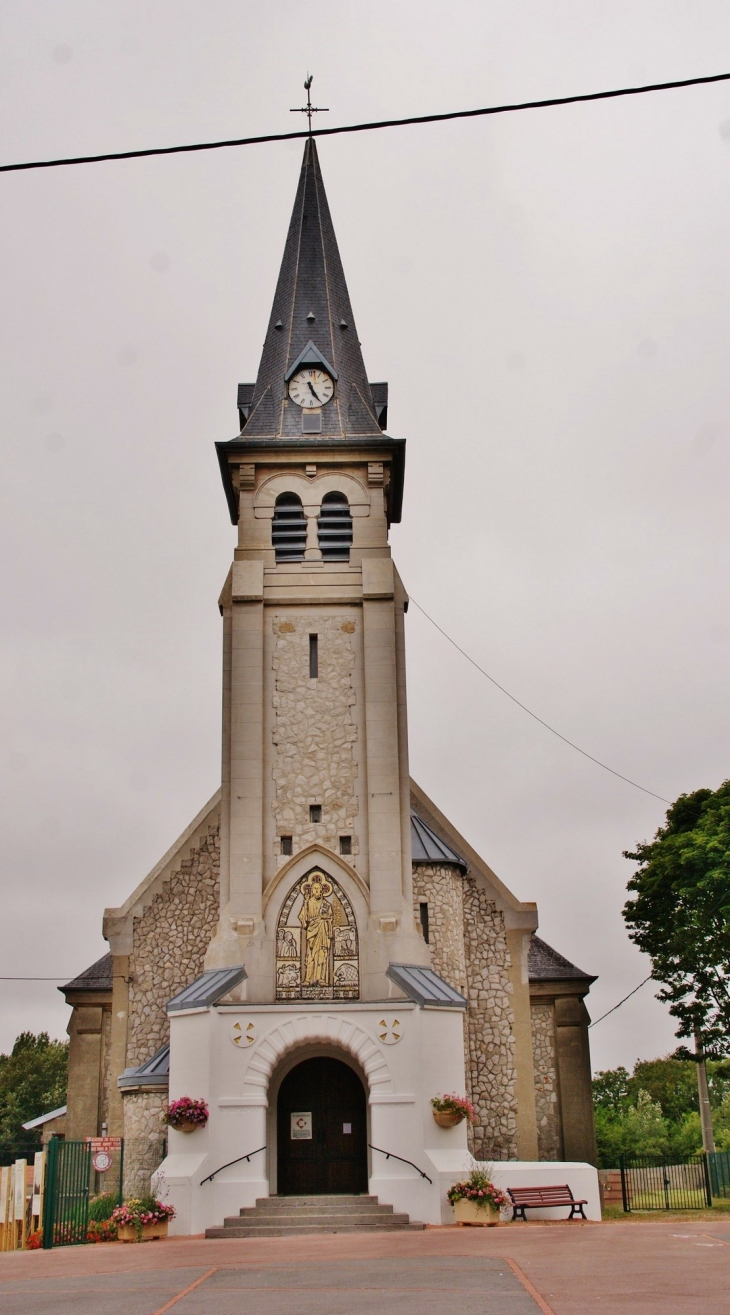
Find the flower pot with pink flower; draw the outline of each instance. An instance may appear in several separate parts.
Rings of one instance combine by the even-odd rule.
[[[473,1124],[476,1116],[474,1106],[468,1099],[452,1094],[433,1097],[431,1101],[433,1116],[435,1121],[440,1127],[447,1128],[457,1126],[466,1118]]]
[[[209,1109],[206,1101],[202,1099],[195,1099],[185,1096],[170,1103],[165,1118],[166,1123],[177,1130],[187,1133],[191,1133],[206,1125],[209,1117]]]

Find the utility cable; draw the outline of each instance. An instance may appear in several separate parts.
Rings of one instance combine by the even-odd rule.
[[[409,593],[409,601],[414,604],[422,614],[459,653],[497,688],[531,717],[574,750],[608,772],[641,791],[666,804],[672,802],[626,777],[575,744],[531,710],[505,688],[472,658],[420,605]]]
[[[589,1024],[589,1030],[597,1025],[611,1014],[621,1007],[628,1000],[640,990],[651,978],[651,974],[646,978],[624,998],[603,1015]]]
[[[468,118],[479,117],[603,100],[716,83],[730,80],[730,73],[714,75],[617,89],[606,91],[485,107],[476,109],[369,122],[332,128],[323,128],[183,145],[0,165],[0,172],[20,171],[203,151],[313,137],[328,136]]]

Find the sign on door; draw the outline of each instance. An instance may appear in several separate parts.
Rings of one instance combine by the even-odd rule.
[[[290,1126],[291,1130],[290,1135],[292,1140],[303,1139],[312,1140],[312,1112],[298,1112],[290,1114]]]

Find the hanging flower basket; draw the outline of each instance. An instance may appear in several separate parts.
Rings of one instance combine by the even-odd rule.
[[[473,1104],[465,1098],[451,1094],[443,1096],[434,1097],[431,1102],[433,1117],[438,1126],[446,1128],[457,1126],[466,1118],[473,1123],[475,1119],[475,1112]]]
[[[209,1110],[206,1101],[202,1099],[195,1099],[185,1096],[170,1103],[164,1121],[170,1126],[179,1131],[190,1133],[206,1125],[209,1117]]]
[[[463,1113],[455,1111],[438,1111],[434,1109],[433,1114],[434,1119],[438,1126],[445,1128],[456,1126],[462,1122],[465,1116]]]

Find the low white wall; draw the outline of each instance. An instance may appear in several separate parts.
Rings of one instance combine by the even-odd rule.
[[[454,1223],[454,1214],[446,1194],[453,1184],[467,1177],[473,1166],[486,1170],[494,1183],[504,1191],[509,1187],[527,1187],[568,1185],[575,1199],[587,1201],[584,1210],[588,1220],[602,1221],[597,1169],[585,1162],[499,1161],[478,1164],[469,1157],[447,1152],[430,1152],[440,1191],[441,1223]],[[527,1219],[566,1220],[569,1215],[569,1207],[551,1207],[527,1210]],[[510,1220],[513,1212],[509,1209],[503,1212],[503,1220]]]

